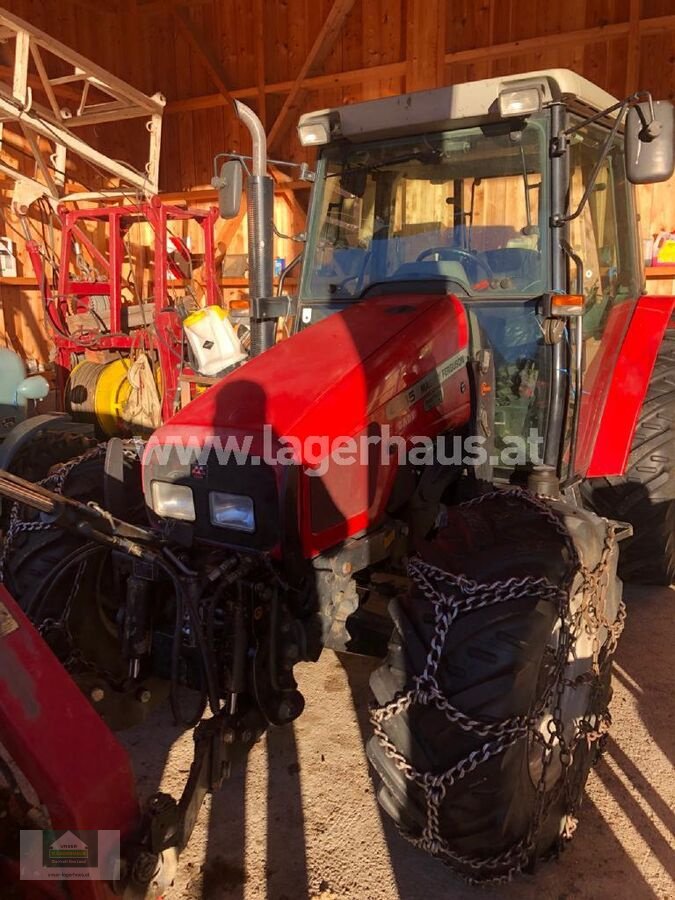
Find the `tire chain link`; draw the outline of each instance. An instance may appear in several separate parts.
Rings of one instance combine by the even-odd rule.
[[[571,742],[566,741],[561,702],[566,689],[588,682],[588,675],[573,682],[563,678],[580,626],[593,638],[592,672],[595,691],[618,642],[625,620],[625,604],[621,599],[615,620],[610,623],[604,609],[604,596],[609,584],[609,559],[616,543],[616,528],[606,519],[606,535],[599,562],[591,571],[583,566],[574,543],[561,517],[545,502],[522,488],[489,492],[461,505],[465,508],[495,499],[517,501],[537,511],[563,540],[568,556],[568,573],[561,585],[555,585],[546,578],[521,577],[488,583],[476,582],[463,575],[453,575],[417,558],[410,560],[407,572],[434,609],[435,628],[422,675],[413,677],[411,686],[384,705],[371,707],[370,717],[376,737],[383,750],[406,779],[418,785],[425,795],[427,824],[419,837],[403,834],[410,842],[444,861],[472,884],[508,882],[531,862],[536,846],[538,833],[548,811],[546,775],[557,743],[565,781],[567,809],[561,840],[570,840],[576,828],[576,814],[583,785],[569,783],[573,753],[579,741],[601,742],[612,721],[606,708],[590,722],[586,714]],[[495,604],[526,598],[554,602],[562,626],[549,680],[529,716],[515,716],[496,722],[470,717],[454,706],[441,692],[436,676],[450,627],[458,617]],[[454,852],[440,833],[440,808],[448,788],[493,757],[503,753],[517,741],[531,737],[543,747],[542,773],[536,786],[537,799],[533,819],[527,834],[507,850],[491,857],[467,856]],[[417,770],[390,738],[384,727],[389,720],[404,713],[416,704],[437,707],[450,723],[487,739],[483,744],[440,775]],[[545,711],[552,706],[552,717],[547,726],[548,738],[537,727]],[[571,617],[571,600],[582,595],[580,615]],[[601,647],[598,635],[603,627],[608,635]],[[582,581],[573,591],[575,577]]]
[[[78,566],[60,619],[48,618],[36,624],[38,631],[44,638],[51,629],[61,628],[69,643],[70,652],[63,665],[69,672],[86,670],[92,672],[113,685],[119,680],[113,673],[86,659],[76,646],[69,629],[68,620],[71,605],[79,590],[86,564],[83,560]],[[44,532],[57,529],[59,526],[52,522],[35,520],[25,520],[20,517],[22,503],[14,502],[11,508],[8,527],[0,554],[0,583],[4,583],[5,565],[12,545],[17,536],[23,533]],[[36,483],[58,494],[62,493],[68,478],[73,471],[86,462],[105,456],[108,444],[103,442],[90,449],[84,453],[54,467],[46,477]],[[124,455],[130,459],[137,458],[139,451],[139,441],[135,439],[132,446],[128,445],[124,447]],[[98,508],[97,504],[89,504]]]
[[[12,504],[7,531],[4,536],[2,551],[0,557],[0,583],[4,583],[4,571],[10,548],[18,535],[22,533],[48,531],[58,527],[50,522],[32,519],[28,520],[21,519],[20,514],[22,505],[17,501]],[[36,484],[61,495],[68,476],[73,470],[86,461],[105,455],[107,445],[104,443],[92,448],[83,454],[55,467],[48,475]]]

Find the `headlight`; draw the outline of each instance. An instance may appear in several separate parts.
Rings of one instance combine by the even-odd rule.
[[[301,115],[297,128],[300,143],[304,146],[313,146],[329,144],[331,137],[329,110],[318,112]]]
[[[522,116],[537,112],[541,109],[542,103],[541,93],[539,87],[536,86],[532,87],[524,87],[517,89],[505,90],[500,93],[498,100],[499,112],[501,117]]]
[[[253,533],[256,527],[254,511],[254,504],[252,498],[246,496],[220,492],[211,492],[209,497],[211,522],[214,526],[238,530]]]
[[[154,513],[159,516],[189,521],[195,521],[196,517],[192,487],[155,480],[152,484],[152,506]]]

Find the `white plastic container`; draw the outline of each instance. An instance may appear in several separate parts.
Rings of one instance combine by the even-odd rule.
[[[199,373],[208,376],[215,375],[232,365],[244,359],[246,355],[242,350],[241,345],[228,318],[228,313],[219,306],[208,306],[190,315],[182,323],[195,359],[196,368]]]

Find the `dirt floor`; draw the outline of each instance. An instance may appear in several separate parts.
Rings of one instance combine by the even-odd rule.
[[[343,900],[386,900],[552,898],[556,900],[671,898],[675,895],[675,694],[673,690],[673,649],[675,645],[675,589],[628,589],[629,620],[617,654],[614,679],[613,727],[605,756],[591,774],[575,840],[560,860],[543,866],[537,873],[495,890],[468,888],[443,866],[408,845],[379,813],[364,749],[362,729],[367,729],[368,678],[372,662],[326,652],[318,664],[295,669],[308,706],[295,726],[273,731],[252,751],[246,771],[238,773],[203,809],[173,889],[165,895],[166,900]],[[163,711],[124,738],[133,755],[142,791],[151,793],[158,787],[177,795],[186,776],[192,753],[191,735],[181,735]]]

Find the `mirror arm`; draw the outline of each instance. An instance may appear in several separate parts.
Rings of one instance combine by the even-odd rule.
[[[218,164],[221,159],[235,159],[239,161],[246,173],[247,177],[250,175],[249,169],[245,162],[246,159],[250,159],[252,158],[231,152],[221,152],[216,155],[213,161],[214,173],[214,177],[212,181],[212,186],[216,187],[214,181],[220,181],[218,168]]]
[[[619,108],[619,112],[615,119],[614,124],[603,145],[602,149],[577,208],[574,212],[564,216],[557,214],[551,217],[551,227],[561,227],[566,223],[576,219],[582,212],[594,187],[601,168],[607,157],[612,142],[617,132],[625,113],[634,98],[629,98],[578,125],[561,133],[559,137],[563,137],[565,142],[565,150],[567,145],[567,137],[609,113]]]

